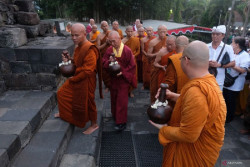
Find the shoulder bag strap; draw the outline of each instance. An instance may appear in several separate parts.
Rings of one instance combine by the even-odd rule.
[[[222,48],[220,53],[219,56],[216,61],[218,62],[221,56],[226,44],[224,42],[223,48]]]

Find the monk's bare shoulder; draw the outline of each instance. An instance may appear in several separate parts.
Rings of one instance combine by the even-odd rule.
[[[128,41],[127,37],[126,37],[122,39],[122,42],[125,43]]]
[[[158,56],[162,57],[163,56],[169,53],[166,47],[164,47],[160,49],[157,55]]]
[[[149,42],[149,46],[153,47],[160,41],[159,38],[155,38],[153,39]]]

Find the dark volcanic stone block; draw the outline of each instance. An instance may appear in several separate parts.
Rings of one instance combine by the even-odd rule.
[[[14,50],[15,52],[17,62],[18,61],[28,61],[29,60],[28,51],[26,48],[21,47],[19,48],[15,48]]]
[[[19,156],[15,161],[13,165],[13,166],[18,167],[32,167],[36,166],[37,167],[56,166],[57,162],[56,160],[59,155],[58,151],[63,148],[62,144],[63,142],[66,138],[66,132],[69,131],[65,129],[65,131],[49,132],[44,132],[38,133],[34,136],[29,144],[25,148]]]
[[[30,88],[29,78],[28,74],[12,74],[10,75],[4,75],[5,83],[7,87],[18,88],[18,87],[21,88],[26,88],[26,90],[29,86]]]
[[[53,28],[51,24],[47,21],[40,21],[39,26],[39,35],[42,36],[43,36],[47,33],[52,33],[53,32]]]
[[[16,61],[15,53],[14,49],[10,48],[0,48],[0,59],[2,59],[6,61]]]
[[[0,149],[0,161],[1,167],[7,167],[7,166],[9,163],[9,158],[7,154],[7,151],[4,149]]]
[[[42,62],[42,50],[37,48],[38,49],[27,49],[28,54],[29,58],[29,62],[32,62],[30,63],[35,62]]]
[[[37,128],[40,123],[41,119],[41,117],[39,109],[11,109],[13,110],[8,110],[8,111],[4,116],[0,118],[0,121],[29,121],[31,126],[31,130],[32,132]],[[30,102],[33,103],[35,102]]]
[[[33,0],[15,0],[15,6],[16,4],[19,8],[19,11],[30,12],[35,12],[35,9],[33,4]]]
[[[31,66],[32,72],[35,73],[53,73],[56,68],[56,67],[55,65],[51,65],[36,63],[32,63]]]
[[[20,28],[25,29],[26,33],[28,38],[34,38],[38,36],[39,34],[39,25],[31,25],[33,26],[25,25],[15,25]]]
[[[27,61],[17,61],[15,62],[10,62],[10,65],[12,73],[30,73],[32,72],[30,64],[29,65]]]
[[[37,75],[39,84],[47,86],[49,85],[55,87],[56,87],[56,85],[55,78],[56,78],[55,74],[42,73],[38,73]]]
[[[12,160],[12,159],[21,148],[21,144],[20,140],[17,135],[4,135],[0,134],[0,149],[6,149],[7,151],[8,157],[9,155],[10,160]]]
[[[18,12],[17,15],[17,21],[19,24],[26,25],[35,25],[39,24],[40,20],[40,19],[37,13],[31,12]]]
[[[0,29],[0,47],[5,48],[5,47],[9,48],[13,48],[21,46],[27,43],[27,38],[25,30],[20,28],[4,28]]]

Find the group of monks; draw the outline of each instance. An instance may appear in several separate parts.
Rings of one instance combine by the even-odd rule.
[[[159,141],[164,146],[163,159],[163,167],[174,166],[178,167],[187,166],[214,166],[219,155],[219,152],[223,144],[225,131],[224,127],[226,114],[226,107],[224,99],[215,78],[208,72],[209,60],[209,51],[207,45],[200,41],[196,41],[189,43],[188,37],[182,36],[176,37],[171,35],[166,37],[167,27],[163,25],[158,26],[157,35],[156,37],[152,27],[147,27],[146,30],[137,22],[136,32],[132,26],[128,26],[125,32],[127,37],[124,37],[117,21],[113,21],[113,30],[109,30],[109,26],[106,21],[102,21],[101,26],[102,32],[98,32],[95,24],[92,24],[92,29],[89,35],[89,41],[87,40],[85,27],[78,23],[73,25],[71,33],[72,39],[76,46],[74,54],[74,63],[77,68],[74,76],[69,78],[59,90],[57,94],[58,100],[59,112],[55,116],[80,127],[84,127],[86,122],[91,121],[91,125],[82,133],[90,134],[99,128],[96,122],[96,117],[97,113],[95,103],[96,74],[102,74],[102,79],[105,86],[105,92],[110,91],[111,97],[111,112],[116,124],[115,129],[119,131],[126,129],[128,97],[134,97],[133,91],[137,86],[137,82],[143,81],[143,85],[142,89],[150,89],[150,102],[154,103],[158,95],[160,83],[166,83],[170,86],[166,92],[166,96],[174,108],[170,121],[166,124],[157,124],[151,121],[152,125],[159,129]],[[118,61],[122,71],[115,76],[111,76],[108,69],[110,64],[114,60]],[[102,83],[99,79],[99,90],[100,92]],[[62,55],[64,61],[70,60]],[[111,52],[115,54],[115,58],[111,56]],[[100,95],[102,98],[102,91]]]

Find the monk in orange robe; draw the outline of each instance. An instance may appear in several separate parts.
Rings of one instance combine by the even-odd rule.
[[[143,77],[142,73],[143,69],[142,58],[142,52],[140,48],[140,53],[137,57],[136,59],[137,69],[137,74],[138,82],[143,82]],[[141,45],[141,40],[147,35],[143,34],[145,33],[145,31],[143,27],[141,27],[138,29],[138,33],[137,38],[139,38],[139,41]]]
[[[132,26],[128,26],[125,31],[127,35],[126,37],[122,39],[122,42],[131,49],[132,53],[134,57],[135,65],[136,63],[136,59],[137,57],[140,53],[140,42],[138,38],[133,36],[133,28]],[[129,92],[130,96],[130,97],[134,97],[134,95],[132,91],[135,87],[131,87]],[[136,67],[136,79],[137,77],[137,65]]]
[[[158,85],[158,89],[159,88],[161,83],[163,83],[165,74],[168,61],[168,58],[172,56],[172,55],[176,53],[176,47],[175,43],[176,37],[172,35],[169,35],[166,42],[166,48],[162,48],[158,54],[156,56],[154,63],[155,68],[154,69],[157,74],[158,72],[158,80],[155,81],[155,84],[157,81]]]
[[[150,73],[151,69],[150,58],[147,57],[148,48],[150,41],[154,39],[155,38],[156,38],[153,33],[153,29],[152,27],[148,27],[146,28],[147,34],[147,36],[142,39],[141,42],[141,50],[143,66],[143,75],[142,73],[143,77],[142,76],[143,80],[143,85],[142,90],[144,90],[144,88],[149,89],[150,87]]]
[[[102,21],[101,24],[101,29],[104,31],[98,35],[97,40],[97,46],[100,51],[101,58],[102,57],[105,53],[108,47],[112,46],[111,45],[108,39],[108,35],[110,32],[108,24],[106,21]],[[106,68],[105,70],[103,67],[102,72],[102,76],[105,87],[105,92],[108,92],[110,87],[110,77],[108,72]]]
[[[60,88],[57,93],[57,96],[59,112],[55,114],[55,117],[59,117],[64,120],[81,128],[85,126],[86,122],[91,121],[91,126],[87,130],[82,133],[86,134],[90,134],[95,131],[98,127],[97,122],[97,113],[95,101],[96,76],[96,72],[101,73],[100,69],[101,62],[99,56],[99,52],[97,48],[91,43],[86,39],[86,30],[84,25],[77,23],[72,26],[71,34],[73,42],[77,46],[74,53],[74,57],[73,61],[76,67],[75,74],[66,81]],[[66,57],[63,55],[62,57],[64,62],[68,61],[70,57]],[[101,89],[101,84],[99,84],[99,89]],[[102,93],[100,90],[100,95],[102,98]],[[99,76],[99,82],[101,79],[99,74]]]
[[[166,46],[166,42],[167,36],[166,38],[167,31],[167,27],[163,25],[160,25],[158,28],[158,37],[150,41],[147,56],[151,58],[150,62],[151,64],[151,70],[150,77],[151,75],[150,82],[150,100],[152,104],[156,99],[155,100],[155,96],[158,90],[158,72],[157,74],[158,69],[155,69],[155,68],[153,64],[155,60],[156,55],[157,55],[161,48]]]
[[[223,144],[225,132],[226,106],[222,93],[214,77],[208,72],[209,60],[209,50],[205,43],[198,41],[194,41],[185,48],[181,60],[181,67],[190,80],[182,89],[180,94],[173,93],[168,90],[166,92],[166,96],[171,100],[175,100],[176,104],[174,108],[169,122],[164,125],[157,124],[150,121],[151,124],[160,129],[159,132],[159,142],[164,146],[162,167],[201,167],[205,166],[210,167],[214,166],[219,156],[219,153]]]
[[[113,30],[118,32],[121,39],[123,39],[123,33],[121,29],[119,29],[119,25],[118,21],[114,21],[112,24]]]
[[[90,33],[90,40],[89,41],[93,43],[95,45],[97,45],[97,38],[100,33],[101,32],[97,30],[97,26],[95,25],[92,26],[92,31]]]
[[[179,36],[176,40],[176,54],[173,55],[169,57],[168,64],[166,68],[166,70],[164,80],[163,82],[169,85],[169,87],[168,89],[172,92],[180,94],[182,88],[188,81],[189,80],[187,76],[183,71],[181,67],[181,63],[180,58],[182,57],[182,53],[185,48],[189,43],[189,39],[185,36]]]

